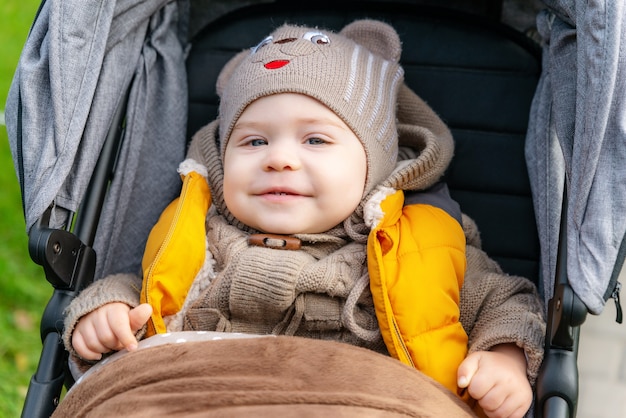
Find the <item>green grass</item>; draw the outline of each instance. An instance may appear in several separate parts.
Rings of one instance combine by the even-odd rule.
[[[0,417],[16,417],[20,415],[29,380],[36,368],[41,348],[39,333],[39,321],[44,308],[51,293],[51,286],[46,282],[41,269],[30,260],[27,248],[27,239],[21,205],[20,191],[12,161],[5,127],[0,125],[0,229],[1,233],[0,246]],[[1,0],[0,8],[0,110],[4,110],[4,106],[12,78],[18,59],[39,4],[39,0]]]

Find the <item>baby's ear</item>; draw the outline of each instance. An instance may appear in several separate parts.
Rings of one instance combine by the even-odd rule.
[[[340,34],[367,48],[372,52],[390,61],[399,62],[401,54],[401,41],[398,34],[393,27],[381,21],[364,19],[366,20],[358,20],[351,23],[344,27],[340,32]]]
[[[239,53],[229,60],[222,69],[217,79],[216,85],[216,89],[217,95],[221,97],[225,87],[230,79],[232,75],[240,63],[252,52],[248,49]]]

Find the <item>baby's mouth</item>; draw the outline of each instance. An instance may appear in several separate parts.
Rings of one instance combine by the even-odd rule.
[[[260,194],[273,195],[283,196],[286,195],[298,195],[299,193],[294,191],[288,190],[282,190],[278,189],[280,190],[269,190],[265,191],[262,193]]]
[[[263,189],[257,190],[255,194],[259,196],[276,197],[280,197],[291,196],[296,197],[300,196],[304,196],[308,195],[297,188],[294,188],[286,186],[280,186],[271,186]]]
[[[289,197],[295,197],[302,196],[301,194],[295,191],[287,190],[268,190],[261,193],[260,192],[260,196],[265,196],[270,198],[275,197],[277,198],[282,197],[282,198]]]

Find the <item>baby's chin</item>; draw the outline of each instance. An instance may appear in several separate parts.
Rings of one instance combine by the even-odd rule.
[[[263,221],[262,219],[251,217],[253,218],[242,219],[236,216],[234,217],[251,231],[262,234],[279,235],[295,235],[318,234],[323,234],[335,229],[343,224],[346,219],[341,219],[338,223],[336,218],[333,220],[329,219],[325,219],[326,222],[319,223],[311,222],[282,222],[276,219]]]
[[[302,227],[284,225],[278,226],[257,225],[255,228],[255,226],[247,225],[250,228],[262,234],[277,235],[293,235],[316,234],[320,234],[325,233],[333,229],[339,225],[335,225],[330,227],[325,226],[321,228],[309,227],[306,228]]]
[[[290,235],[311,234],[315,234],[325,232],[325,231],[310,230],[294,228],[271,228],[267,229],[257,228],[252,228],[262,234],[275,235],[285,235],[289,236]]]

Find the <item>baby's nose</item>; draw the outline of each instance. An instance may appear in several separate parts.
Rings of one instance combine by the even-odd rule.
[[[268,148],[266,158],[266,169],[278,171],[289,170],[296,170],[301,166],[297,151],[288,146],[269,146]]]

